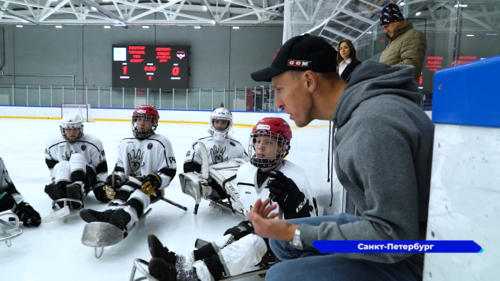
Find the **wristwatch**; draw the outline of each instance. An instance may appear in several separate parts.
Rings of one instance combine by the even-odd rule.
[[[294,234],[293,240],[290,243],[292,246],[298,249],[303,250],[303,245],[300,238],[300,225],[299,225],[296,230]]]

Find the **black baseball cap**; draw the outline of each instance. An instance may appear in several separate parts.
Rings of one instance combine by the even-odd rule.
[[[282,46],[278,50],[271,65],[271,66],[251,74],[251,78],[255,81],[261,81],[270,82],[272,78],[280,74],[289,70],[296,70],[303,71],[310,70],[316,72],[336,72],[336,61],[337,51],[321,37],[306,34],[291,38]]]

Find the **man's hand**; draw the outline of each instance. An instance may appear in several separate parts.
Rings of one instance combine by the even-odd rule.
[[[254,205],[252,211],[248,212],[247,216],[252,222],[254,229],[254,233],[259,236],[265,238],[269,238],[281,240],[289,241],[293,240],[294,233],[298,226],[285,221],[278,219],[274,219],[279,215],[276,213],[271,213],[275,208],[276,210],[277,205],[269,205],[270,199],[268,198],[262,202],[259,198]]]

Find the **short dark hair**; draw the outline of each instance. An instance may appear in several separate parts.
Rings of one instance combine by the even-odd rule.
[[[342,43],[346,43],[350,50],[349,58],[350,57],[354,62],[354,60],[358,60],[356,54],[356,50],[353,44],[350,40],[344,39],[345,40],[341,40],[338,44],[338,46],[337,51],[338,49],[336,61],[337,61],[337,69],[341,61],[343,61],[343,59],[340,54],[340,46]]]

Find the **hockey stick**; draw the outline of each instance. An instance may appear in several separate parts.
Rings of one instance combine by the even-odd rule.
[[[199,142],[200,148],[200,155],[202,160],[201,173],[201,177],[208,185],[209,177],[209,167],[208,163],[209,163],[208,157],[208,153],[205,145],[203,142]],[[194,214],[197,214],[201,198],[199,199],[198,199],[196,203],[195,203]],[[204,184],[200,185],[200,189],[204,188],[203,187],[203,185]],[[203,194],[203,190],[200,190],[200,193]]]
[[[202,177],[203,179],[208,181],[209,177],[209,164],[207,148],[203,142],[199,142],[200,148],[200,154],[202,161],[201,171]]]
[[[66,155],[67,161],[69,161],[71,156],[70,151],[71,153],[70,149],[70,145],[68,141],[66,141]]]
[[[187,211],[187,207],[181,205],[170,200],[165,198],[166,197],[161,197],[158,199],[160,199],[168,203],[181,209],[185,211]]]

